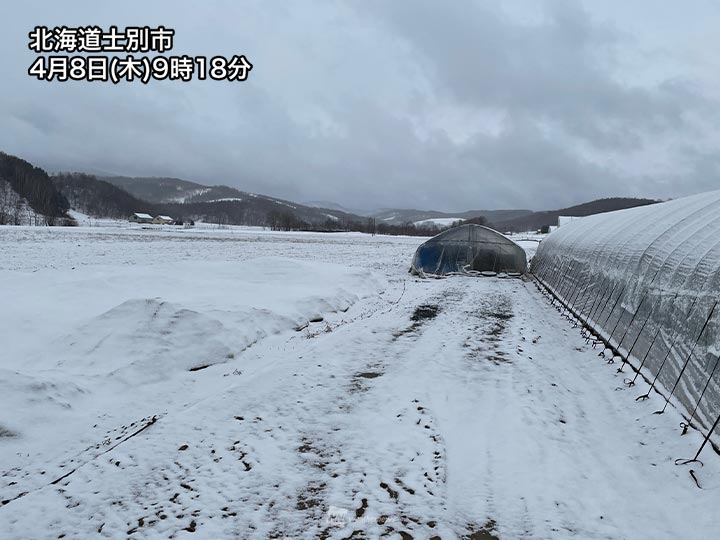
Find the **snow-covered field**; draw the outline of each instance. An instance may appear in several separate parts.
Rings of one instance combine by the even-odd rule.
[[[701,442],[697,432],[681,437],[677,411],[653,415],[660,401],[634,402],[642,388],[626,390],[621,379],[550,305],[530,280],[483,278],[415,279],[406,272],[414,250],[424,239],[342,234],[280,233],[244,228],[149,229],[126,227],[0,228],[0,538],[394,538],[398,539],[635,538],[714,538],[717,534],[716,510],[720,501],[718,459],[710,449],[703,454],[704,467],[692,466],[702,490],[674,459],[692,457]]]

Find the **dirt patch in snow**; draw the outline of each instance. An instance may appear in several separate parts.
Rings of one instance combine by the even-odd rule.
[[[471,362],[488,361],[496,365],[512,364],[511,354],[507,348],[508,327],[514,316],[511,299],[504,295],[494,295],[481,299],[477,311],[466,311],[469,323],[467,336],[463,343],[463,347],[469,350],[466,356]]]
[[[479,528],[472,525],[468,527],[468,532],[461,537],[464,540],[500,540],[496,533],[497,523],[491,519]]]
[[[369,379],[374,378],[380,377],[382,374],[381,372],[361,372],[356,374],[357,377]]]
[[[486,333],[494,338],[498,338],[505,333],[507,327],[508,321],[512,319],[514,315],[511,310],[502,310],[504,311],[485,312],[480,315],[492,322],[491,326]]]
[[[435,318],[440,312],[440,306],[433,304],[424,304],[417,307],[410,319],[414,322],[420,323],[427,320]]]
[[[308,485],[304,491],[302,491],[297,494],[296,507],[297,510],[309,510],[318,507],[323,503],[323,499],[322,495],[326,487],[324,482],[314,483]]]
[[[440,305],[435,304],[422,304],[416,307],[411,317],[412,324],[404,330],[399,331],[394,334],[394,338],[398,338],[406,334],[412,333],[419,329],[426,322],[435,318],[441,311]]]
[[[383,366],[376,363],[366,365],[367,371],[357,372],[353,375],[348,387],[348,394],[356,394],[368,391],[369,389],[368,383],[370,379],[378,378],[384,375],[384,371],[382,371]]]
[[[10,438],[17,437],[17,433],[1,425],[0,426],[0,438]]]

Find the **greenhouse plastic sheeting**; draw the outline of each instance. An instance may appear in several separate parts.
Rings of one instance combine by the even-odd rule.
[[[657,378],[656,386],[664,396],[684,408],[694,425],[706,432],[712,427],[720,413],[720,368],[718,362],[720,331],[720,190],[668,202],[587,217],[561,227],[541,242],[532,264],[532,272],[558,297],[568,305],[593,329],[610,343],[651,381]],[[647,383],[638,378],[638,388]]]
[[[522,247],[495,230],[477,224],[468,224],[453,228],[441,233],[419,246],[413,259],[411,271],[420,275],[444,275],[452,273],[493,272],[523,273],[527,271],[527,256]]]

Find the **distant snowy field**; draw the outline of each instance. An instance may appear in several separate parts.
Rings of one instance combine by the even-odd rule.
[[[70,228],[0,227],[0,270],[37,270],[43,268],[68,268],[99,264],[126,265],[171,264],[180,261],[235,261],[267,256],[277,256],[307,260],[318,260],[346,265],[384,269],[388,261],[396,262],[395,269],[409,267],[408,256],[426,238],[371,236],[360,233],[284,233],[256,227],[224,226],[201,224],[189,229],[175,226],[141,225],[87,218],[86,226]]]
[[[88,220],[79,228],[0,227],[0,538],[377,538],[710,538],[716,534],[720,484],[716,456],[708,451],[696,473],[703,490],[696,487],[685,468],[674,466],[674,458],[692,456],[700,443],[696,433],[679,437],[679,414],[652,415],[659,402],[634,403],[637,392],[623,389],[621,380],[539,294],[532,283],[516,279],[466,278],[418,281],[406,272],[414,250],[425,239],[354,234],[282,233],[242,227],[147,227]],[[538,243],[531,240],[521,242],[531,255]]]

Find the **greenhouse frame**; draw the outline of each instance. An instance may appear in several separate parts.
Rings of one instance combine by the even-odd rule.
[[[627,387],[644,384],[639,400],[647,399],[655,389],[664,397],[663,412],[669,403],[677,406],[687,419],[682,428],[696,427],[711,439],[720,418],[720,372],[718,368],[720,327],[720,190],[662,203],[586,217],[563,226],[542,241],[532,262],[531,271],[548,291],[584,324],[595,343],[602,343],[611,350],[608,361],[622,360],[619,371],[631,364],[624,382]]]

